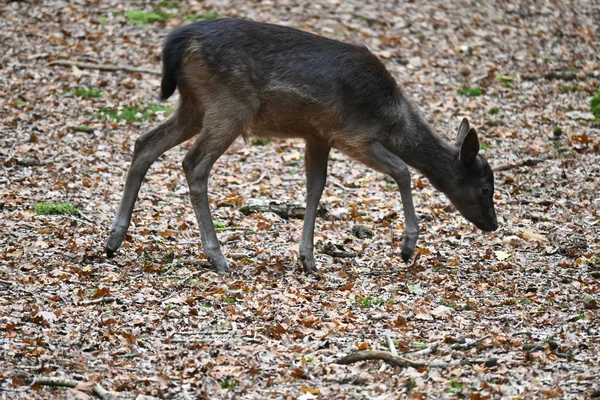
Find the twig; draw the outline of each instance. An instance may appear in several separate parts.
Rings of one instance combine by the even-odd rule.
[[[85,69],[94,69],[104,71],[117,71],[136,72],[153,74],[157,75],[161,75],[160,71],[144,68],[133,67],[125,65],[99,64],[94,63],[80,62],[68,60],[56,60],[49,63],[50,66],[58,65],[65,66],[74,66],[78,68]]]
[[[545,161],[549,160],[551,157],[546,157],[542,158],[536,158],[526,159],[516,163],[512,164],[506,164],[498,166],[492,169],[495,171],[504,171],[525,166],[533,166]]]
[[[10,159],[6,159],[4,163],[9,164],[12,160],[16,165],[25,166],[41,166],[50,164],[55,162],[52,160],[38,160],[34,158],[12,158]]]
[[[466,343],[456,343],[451,345],[450,348],[454,350],[468,350],[476,346],[480,343],[487,339],[489,336],[487,335],[479,339]]]
[[[398,353],[392,340],[390,336],[386,334],[385,336],[386,342],[390,351],[390,353],[394,356],[398,356]]]
[[[100,298],[89,300],[85,300],[79,303],[81,305],[92,305],[104,303],[111,303],[117,300],[113,297],[100,297]]]
[[[428,362],[411,360],[403,357],[391,355],[391,353],[379,351],[359,351],[350,354],[336,361],[337,364],[346,365],[361,361],[374,360],[380,360],[392,365],[404,368],[411,367],[416,369],[425,368],[447,368],[460,365],[480,365],[482,364],[487,367],[492,367],[497,365],[497,359],[489,359],[485,360],[481,359],[466,359],[449,361],[449,362],[438,360]]]
[[[74,388],[81,384],[85,384],[87,382],[73,380],[71,379],[56,377],[40,376],[42,377],[34,377],[31,385],[38,385],[53,386]],[[117,398],[110,393],[99,384],[95,384],[92,391],[96,396],[103,400],[116,400]]]
[[[439,343],[434,343],[426,347],[426,348],[414,351],[407,352],[406,354],[411,354],[411,356],[421,356],[436,353],[439,345]]]
[[[254,185],[259,183],[264,178],[268,171],[267,169],[263,169],[261,174],[257,180],[252,182],[248,182],[243,184],[235,185],[232,186],[237,189],[242,188],[246,186]]]
[[[351,191],[349,192],[360,190],[360,188],[350,188],[345,186],[339,182],[335,181],[333,181],[333,184],[347,191]]]

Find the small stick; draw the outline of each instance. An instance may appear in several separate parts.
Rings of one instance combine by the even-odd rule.
[[[252,185],[254,185],[260,182],[264,178],[267,173],[267,169],[263,169],[261,174],[257,180],[252,182],[248,182],[243,184],[235,185],[232,186],[237,189],[247,186]]]
[[[421,361],[417,361],[398,356],[395,356],[388,352],[376,351],[359,351],[350,354],[336,361],[337,364],[346,365],[361,361],[374,360],[379,360],[384,361],[389,364],[403,368],[411,367],[416,369],[425,368],[447,368],[460,365],[477,365],[482,364],[487,367],[492,367],[497,365],[497,359],[489,359],[485,360],[481,359],[475,359],[471,360],[467,359],[448,361],[434,360],[429,362]]]
[[[451,345],[450,348],[454,350],[468,350],[476,346],[480,343],[487,339],[489,336],[487,335],[479,339],[472,341],[468,343],[456,343]]]
[[[84,62],[80,62],[68,60],[56,60],[49,63],[50,66],[58,65],[65,66],[74,66],[81,69],[94,69],[104,71],[117,71],[136,72],[153,74],[157,75],[161,75],[160,71],[150,69],[134,67],[123,65],[101,64],[90,63]]]
[[[385,336],[386,342],[390,351],[390,353],[394,356],[398,356],[398,353],[393,342],[391,338],[387,333]]]
[[[113,297],[100,297],[100,298],[88,300],[85,300],[79,303],[81,305],[92,305],[104,303],[111,303],[117,300]]]
[[[421,356],[436,353],[437,349],[438,349],[439,345],[438,343],[434,343],[423,349],[414,351],[408,352],[412,356],[417,356],[417,355]]]
[[[42,377],[34,377],[31,386],[36,385],[54,386],[74,388],[81,384],[85,384],[87,382],[73,380],[71,379],[56,377],[40,376]],[[92,391],[96,396],[103,400],[116,400],[117,398],[110,393],[99,384],[95,384]]]
[[[536,158],[526,159],[516,163],[512,164],[506,164],[498,166],[492,169],[495,171],[504,171],[524,166],[533,166],[545,161],[546,161],[551,158],[550,157],[547,157],[543,158]]]

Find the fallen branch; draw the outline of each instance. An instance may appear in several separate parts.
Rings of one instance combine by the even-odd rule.
[[[333,257],[344,258],[350,258],[357,257],[355,253],[344,250],[342,246],[335,245],[331,242],[322,243],[322,241],[317,241],[317,249],[320,253],[328,255]]]
[[[117,300],[113,297],[100,297],[100,298],[88,300],[85,300],[79,303],[79,305],[92,305],[104,303],[111,303]]]
[[[522,75],[522,79],[528,81],[532,81],[544,78],[550,80],[556,79],[557,80],[572,80],[577,79],[596,78],[600,77],[600,71],[588,70],[561,70],[557,71],[551,71],[544,74],[536,75],[538,74],[526,74]]]
[[[467,343],[456,343],[451,345],[450,348],[454,350],[468,350],[476,346],[480,343],[487,339],[490,336],[485,336],[481,338]]]
[[[133,72],[146,73],[158,75],[162,75],[160,71],[150,69],[134,67],[124,65],[102,64],[72,61],[70,60],[56,60],[50,62],[49,65],[52,66],[58,65],[63,66],[73,66],[82,69],[92,69],[104,71],[120,71]]]
[[[286,202],[274,200],[256,199],[249,200],[247,205],[242,206],[239,211],[246,215],[253,213],[257,213],[272,212],[285,219],[303,219],[305,214],[305,205],[298,203]],[[327,213],[326,209],[322,206],[320,204],[316,214],[322,218],[326,219]]]
[[[50,164],[56,162],[53,160],[39,160],[35,158],[8,158],[4,160],[4,164],[7,165],[11,165],[13,164],[21,166],[29,166],[27,167],[36,166],[41,166]]]
[[[392,365],[404,368],[411,367],[416,369],[427,368],[441,368],[443,369],[460,365],[483,365],[486,367],[492,367],[497,365],[497,359],[489,359],[485,360],[481,359],[467,359],[447,361],[436,360],[427,362],[425,361],[417,361],[398,356],[395,356],[391,353],[379,351],[359,351],[350,354],[336,361],[337,364],[346,365],[361,361],[374,360],[380,360]]]
[[[36,385],[52,386],[63,387],[75,388],[82,385],[86,385],[87,382],[73,380],[71,379],[56,377],[51,377],[44,376],[40,377],[34,377],[31,386]],[[95,384],[92,389],[92,392],[98,397],[103,400],[116,400],[117,398],[110,393],[99,384]]]
[[[551,157],[546,157],[544,158],[536,158],[526,159],[516,163],[512,164],[507,164],[498,166],[492,169],[495,171],[504,171],[525,166],[533,166],[548,160]]]

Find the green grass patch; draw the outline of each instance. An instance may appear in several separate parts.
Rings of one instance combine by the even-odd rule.
[[[575,85],[571,86],[563,86],[561,90],[564,93],[576,93],[581,91],[581,89],[579,86]]]
[[[491,107],[488,111],[489,114],[491,115],[495,115],[499,113],[500,112],[500,108],[498,107]]]
[[[379,305],[387,303],[386,302],[386,300],[382,299],[374,299],[373,297],[369,296],[365,297],[357,296],[355,298],[354,304],[360,307],[365,308],[369,308],[375,305]]]
[[[72,126],[71,129],[75,132],[79,132],[90,133],[94,131],[94,128],[89,127],[84,125],[75,125],[77,126]]]
[[[189,14],[183,17],[183,19],[189,21],[207,20],[211,20],[223,18],[225,17],[214,12],[208,12],[210,13],[200,14]]]
[[[98,21],[99,23],[103,23],[107,21],[108,20],[108,16],[104,15],[104,16],[99,17]]]
[[[222,301],[227,304],[233,304],[235,303],[235,299],[231,298],[223,298]]]
[[[490,118],[489,120],[488,118],[487,124],[490,126],[495,127],[503,125],[503,123],[501,119],[495,118]]]
[[[162,1],[157,4],[157,7],[172,9],[178,9],[180,8],[180,4],[178,2],[174,1]]]
[[[155,104],[151,104],[143,110],[135,106],[126,107],[122,109],[104,108],[100,109],[98,115],[99,117],[118,122],[124,121],[133,122],[140,122],[148,120],[157,115],[163,112],[166,117],[172,112],[172,107]]]
[[[590,102],[590,110],[593,114],[594,115],[597,122],[600,122],[600,88],[592,98]]]
[[[500,75],[495,75],[495,80],[500,83],[501,87],[509,89],[512,88],[513,80],[514,82],[515,78],[510,76]]]
[[[458,94],[463,95],[469,97],[475,97],[479,96],[483,94],[483,90],[479,88],[475,87],[463,87],[458,90]]]
[[[563,133],[563,131],[561,127],[558,126],[553,129],[553,135],[555,138],[559,138]]]
[[[228,226],[224,223],[217,221],[213,221],[213,225],[215,229],[223,229],[227,227]]]
[[[489,144],[484,142],[480,142],[480,150],[485,150],[489,148]]]
[[[98,98],[102,97],[102,95],[101,91],[97,89],[77,88],[72,92],[75,96],[83,99]]]
[[[69,203],[63,202],[59,203],[37,203],[34,207],[38,215],[79,215],[79,211],[78,208]]]
[[[496,75],[495,78],[496,81],[502,83],[512,83],[515,79],[514,77],[502,75]]]
[[[264,146],[268,144],[269,142],[270,141],[266,138],[253,138],[250,142],[251,145],[256,146]]]
[[[236,387],[238,384],[236,380],[232,378],[227,378],[219,383],[220,387],[225,390],[230,390]]]
[[[145,25],[160,21],[164,21],[172,17],[170,14],[159,11],[148,12],[137,10],[125,12],[125,17],[127,21],[135,25]]]

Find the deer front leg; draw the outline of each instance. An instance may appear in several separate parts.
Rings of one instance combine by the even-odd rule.
[[[113,222],[105,249],[107,256],[112,258],[120,246],[125,238],[126,233],[129,226],[134,207],[142,181],[149,168],[160,155],[193,136],[197,131],[177,126],[176,119],[177,118],[173,117],[154,129],[140,136],[136,141],[132,162],[127,174],[126,181],[121,201]]]
[[[306,142],[305,157],[306,179],[307,196],[306,201],[306,207],[302,235],[299,250],[299,257],[306,272],[316,272],[316,267],[314,257],[314,232],[316,216],[319,202],[321,196],[326,182],[328,156],[330,151],[330,147],[323,144]]]
[[[415,249],[419,233],[419,229],[417,219],[415,214],[411,190],[411,180],[410,173],[407,166],[400,158],[389,151],[380,143],[376,143],[369,146],[365,152],[363,161],[368,165],[392,177],[399,186],[404,213],[405,221],[405,226],[401,255],[404,262],[408,262]]]

